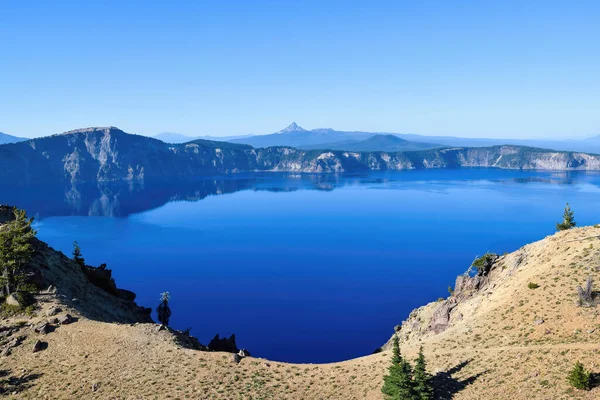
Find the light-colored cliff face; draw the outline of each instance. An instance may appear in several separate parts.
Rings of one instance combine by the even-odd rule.
[[[286,147],[253,148],[245,145],[200,140],[184,144],[167,144],[155,139],[127,134],[115,127],[83,129],[25,142],[0,146],[0,179],[5,183],[15,184],[36,183],[78,182],[184,178],[198,175],[258,171],[280,171],[318,173],[330,173],[419,169],[432,168],[487,167],[513,169],[568,170],[600,170],[600,156],[581,153],[558,152],[514,146],[501,146],[481,148],[453,148],[394,153],[303,150]]]

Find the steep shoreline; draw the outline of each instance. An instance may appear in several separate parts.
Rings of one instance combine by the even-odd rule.
[[[0,146],[0,180],[6,184],[124,181],[143,181],[149,179],[174,179],[187,178],[204,174],[226,174],[239,172],[270,171],[329,173],[474,167],[532,170],[581,171],[591,171],[600,170],[600,156],[582,153],[554,151],[508,145],[476,148],[462,147],[391,153],[383,152],[359,152],[324,150],[301,150],[289,147],[254,148],[247,145],[199,140],[183,144],[167,144],[155,139],[128,134],[114,127],[81,129],[63,134]]]

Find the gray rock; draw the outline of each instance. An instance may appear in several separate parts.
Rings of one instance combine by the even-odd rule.
[[[545,322],[544,319],[540,318],[538,320],[537,318],[534,322],[535,325],[540,325],[544,323]]]
[[[242,358],[239,354],[238,355],[237,353],[232,355],[232,360],[234,363],[239,364],[241,362]]]
[[[58,320],[59,324],[64,325],[69,324],[73,322],[73,319],[70,314],[66,314],[58,318]]]
[[[41,351],[47,348],[47,344],[48,343],[37,340],[34,344],[32,351],[34,353]]]
[[[61,312],[62,312],[62,309],[58,307],[52,307],[48,309],[46,314],[48,315],[46,316],[52,316],[56,315]]]
[[[12,349],[20,345],[21,343],[25,338],[25,336],[19,336],[10,341],[9,343],[5,345],[2,351],[1,355],[3,356],[7,356],[11,354],[12,353]]]
[[[244,357],[249,357],[251,355],[249,351],[246,349],[241,349],[238,353],[239,356]]]
[[[21,307],[21,305],[20,303],[14,294],[11,294],[6,298],[5,303],[12,306]]]
[[[7,329],[2,329],[0,333],[0,340],[5,339],[11,336],[13,332],[13,329],[9,328],[5,328]]]
[[[447,329],[450,324],[450,313],[456,306],[456,302],[446,300],[438,306],[438,308],[434,311],[429,327],[436,335],[442,332]]]
[[[34,327],[34,331],[37,333],[46,334],[49,332],[50,328],[49,322],[43,321]]]

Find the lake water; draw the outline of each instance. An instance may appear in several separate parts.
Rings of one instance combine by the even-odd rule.
[[[77,240],[89,265],[109,264],[119,286],[136,292],[138,304],[156,309],[160,293],[169,290],[172,296],[172,326],[181,329],[189,327],[204,345],[217,333],[224,335],[236,334],[238,346],[248,348],[255,356],[294,362],[330,362],[369,354],[389,338],[394,328],[414,308],[447,295],[447,287],[454,284],[455,277],[466,270],[475,256],[491,251],[502,253],[552,234],[568,200],[580,225],[600,223],[600,173],[552,173],[475,169],[462,169],[343,175],[250,174],[200,178],[187,183],[131,185],[112,184],[71,187],[0,188],[0,202],[26,208],[35,217],[40,238],[59,250],[71,255],[73,240]]]

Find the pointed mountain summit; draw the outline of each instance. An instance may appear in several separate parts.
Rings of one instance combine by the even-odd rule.
[[[284,129],[276,133],[279,134],[296,132],[306,132],[306,130],[299,126],[294,122],[291,123],[291,124]]]

